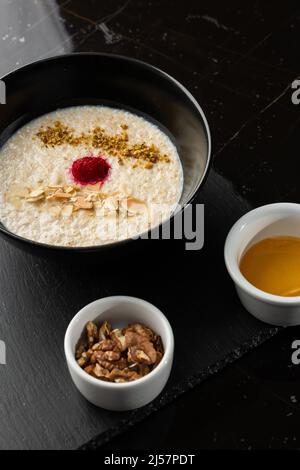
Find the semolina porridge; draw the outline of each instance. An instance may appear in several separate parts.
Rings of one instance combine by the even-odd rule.
[[[169,217],[176,207],[181,195],[183,182],[182,169],[176,148],[168,136],[156,126],[143,118],[127,111],[101,106],[79,106],[58,110],[38,118],[18,130],[0,150],[0,220],[8,230],[23,237],[39,242],[55,245],[77,247],[100,245],[138,236]]]

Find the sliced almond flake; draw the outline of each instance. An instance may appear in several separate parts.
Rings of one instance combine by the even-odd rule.
[[[99,194],[98,192],[98,199],[101,200],[105,199],[111,196],[112,195],[107,194],[109,193],[100,192]]]
[[[61,189],[62,189],[62,185],[48,185],[47,188],[54,190]]]
[[[64,205],[61,211],[62,216],[65,217],[70,217],[72,215],[73,211],[73,205],[69,204],[65,204],[67,205]]]
[[[26,198],[26,202],[37,202],[42,200],[43,198],[44,200],[44,196],[42,194],[41,196],[33,197],[28,197]]]
[[[71,194],[66,193],[58,191],[48,196],[47,197],[48,200],[63,199],[70,199],[72,197]]]
[[[130,197],[131,198],[127,198],[127,210],[129,214],[137,215],[138,214],[144,214],[147,210],[147,205],[142,201],[136,198]]]
[[[117,211],[119,207],[119,202],[118,198],[114,196],[110,196],[103,201],[103,206],[102,204],[103,209],[104,209],[108,211]]]
[[[94,184],[96,185],[87,185],[83,188],[87,191],[95,192],[99,192],[100,190],[100,188],[98,184]]]
[[[45,195],[48,195],[49,193],[53,193],[54,190],[52,189],[48,186],[47,185],[44,189]]]
[[[64,192],[67,193],[71,193],[76,191],[74,187],[70,186],[65,186],[64,188]]]
[[[74,208],[75,210],[84,209],[86,210],[94,208],[93,207],[93,203],[88,201],[83,197],[78,197],[76,203],[75,201]]]
[[[89,193],[91,194],[89,194],[84,198],[89,202],[96,202],[97,200],[97,194]]]
[[[10,193],[6,193],[5,196],[5,201],[13,205],[17,210],[21,208],[21,201],[19,197],[15,196]]]
[[[72,195],[68,193],[64,193],[63,191],[56,191],[54,194],[54,196],[58,199],[69,199],[73,196]]]
[[[41,196],[44,197],[44,189],[42,188],[38,188],[36,189],[31,191],[28,196],[30,198],[36,198]]]
[[[10,192],[8,191],[4,193],[4,198],[5,202],[11,202],[9,201],[15,197],[11,192]]]
[[[14,196],[19,197],[25,197],[27,196],[29,192],[28,188],[17,185],[13,185],[10,189],[10,193]]]
[[[61,212],[61,208],[58,206],[50,206],[49,208],[49,212],[53,217],[58,218]]]

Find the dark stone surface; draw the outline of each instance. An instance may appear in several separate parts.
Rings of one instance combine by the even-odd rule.
[[[290,328],[281,332],[274,338],[253,350],[206,381],[147,419],[101,447],[108,455],[116,449],[124,452],[128,449],[142,450],[146,447],[150,450],[167,449],[176,453],[177,449],[192,449],[203,450],[229,449],[236,450],[289,449],[299,450],[299,365],[293,365],[291,359],[292,352],[291,343],[300,337],[299,328]],[[286,459],[286,454],[278,453],[276,459],[280,454]]]
[[[7,343],[7,366],[0,366],[0,448],[75,448],[98,436],[90,445],[96,447],[132,424],[142,419],[274,334],[276,330],[254,320],[240,306],[223,264],[223,245],[227,232],[236,219],[252,207],[270,202],[299,200],[297,139],[299,132],[299,109],[291,103],[290,83],[299,75],[299,2],[290,0],[282,3],[250,1],[243,8],[237,0],[230,0],[223,5],[218,1],[175,1],[113,0],[109,2],[69,0],[3,0],[0,6],[0,75],[33,60],[74,51],[99,51],[129,55],[149,62],[165,70],[186,85],[199,101],[207,114],[213,137],[213,168],[197,202],[205,202],[205,247],[200,253],[184,252],[182,243],[157,242],[156,256],[146,257],[147,269],[142,271],[139,257],[109,267],[105,277],[98,266],[71,266],[34,258],[10,247],[2,240],[0,246],[0,338]],[[291,338],[299,330],[288,330],[176,401],[110,444],[116,448],[137,447],[158,446],[156,428],[162,429],[161,445],[173,448],[190,445],[199,448],[297,447],[297,388],[299,384],[297,367],[291,368],[289,353]],[[120,293],[140,296],[153,302],[165,312],[174,328],[176,339],[176,357],[171,379],[163,395],[147,408],[131,413],[112,413],[94,408],[78,395],[69,378],[63,358],[62,342],[65,329],[70,319],[79,308],[93,299]],[[185,425],[192,412],[200,421],[196,434]],[[166,276],[171,274],[172,282],[166,284]]]

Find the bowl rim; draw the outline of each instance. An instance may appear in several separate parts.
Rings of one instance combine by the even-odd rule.
[[[16,68],[0,78],[3,82],[17,74],[25,71],[37,65],[49,62],[68,59],[73,57],[86,56],[110,57],[116,60],[121,60],[137,64],[141,67],[145,68],[165,78],[177,86],[188,98],[192,103],[200,115],[203,123],[203,128],[207,141],[207,157],[205,167],[202,176],[199,181],[192,196],[188,200],[185,205],[180,208],[180,212],[195,199],[198,193],[200,188],[207,178],[211,164],[211,156],[212,148],[210,127],[204,112],[202,108],[196,99],[188,89],[180,82],[168,73],[157,67],[144,61],[126,55],[96,52],[77,52],[73,53],[58,55],[33,61],[28,63],[21,67]],[[102,245],[76,246],[72,247],[61,245],[53,245],[36,241],[23,237],[12,232],[0,225],[0,232],[8,237],[32,246],[46,250],[54,250],[58,252],[80,253],[100,251],[115,248],[136,240],[135,238],[129,238]],[[147,231],[139,234],[139,238],[146,234],[150,234],[152,229],[159,229],[167,221],[172,221],[176,212],[176,209],[167,220]]]
[[[143,299],[131,296],[119,295],[100,298],[86,305],[77,312],[70,322],[67,328],[64,339],[64,349],[66,361],[69,367],[85,381],[100,388],[112,389],[116,390],[119,388],[121,389],[137,387],[142,385],[154,379],[167,365],[167,363],[172,362],[174,351],[174,337],[173,330],[166,316],[153,304]],[[108,303],[112,300],[117,300],[118,303],[127,302],[138,304],[141,306],[146,306],[154,312],[161,321],[167,337],[166,344],[164,344],[164,354],[160,362],[155,369],[145,376],[134,381],[121,383],[108,382],[95,378],[84,371],[77,363],[71,347],[71,336],[74,325],[93,305],[98,305],[102,303]]]
[[[240,271],[239,265],[235,255],[233,253],[235,250],[242,237],[241,231],[247,226],[254,223],[261,217],[276,213],[284,215],[296,215],[300,216],[300,204],[285,202],[281,202],[264,205],[249,211],[239,219],[235,223],[230,230],[225,241],[224,252],[225,265],[230,276],[236,285],[238,287],[252,297],[256,299],[270,304],[291,307],[300,305],[300,296],[286,297],[268,293],[256,287],[247,280]]]

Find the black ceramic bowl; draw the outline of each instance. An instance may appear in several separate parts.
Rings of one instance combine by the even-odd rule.
[[[209,128],[201,107],[191,94],[177,81],[162,71],[146,63],[126,57],[107,54],[84,53],[61,56],[36,62],[14,71],[2,79],[6,85],[6,105],[0,105],[0,148],[13,133],[27,122],[41,115],[57,109],[75,105],[91,104],[98,105],[104,104],[131,110],[155,121],[170,134],[177,146],[183,167],[184,175],[184,187],[180,204],[184,206],[191,201],[203,182],[209,166],[211,146]],[[34,242],[11,233],[0,222],[0,234],[21,248],[40,254],[66,254],[70,255],[102,252],[112,248],[122,247],[128,240],[107,245],[79,248],[59,247]]]

